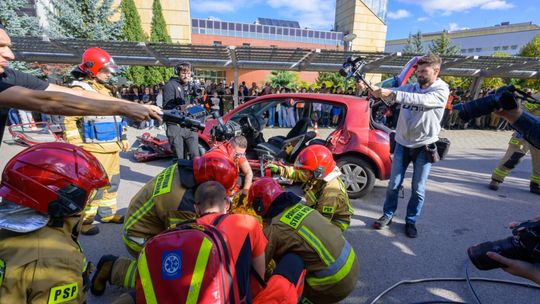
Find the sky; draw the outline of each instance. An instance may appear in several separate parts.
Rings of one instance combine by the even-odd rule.
[[[445,30],[452,31],[456,30],[491,26],[505,22],[515,23],[532,22],[540,26],[540,0],[389,0],[387,18],[387,40],[407,38],[409,34],[418,32],[427,33]],[[301,27],[323,30],[331,30],[334,24],[336,0],[190,0],[191,6],[191,14],[193,18],[213,18],[219,20],[252,23],[256,21],[257,17],[298,21]]]

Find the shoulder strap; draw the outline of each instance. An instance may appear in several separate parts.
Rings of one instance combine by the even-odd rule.
[[[216,227],[222,222],[224,218],[228,216],[228,214],[222,214],[218,216],[213,220],[213,222],[211,224]]]
[[[83,88],[84,90],[93,91],[95,92],[96,90],[89,84],[85,82],[81,81],[78,81],[76,80],[72,82],[70,86],[71,87],[77,86]]]

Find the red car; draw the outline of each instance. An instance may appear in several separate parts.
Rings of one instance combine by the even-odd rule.
[[[294,94],[275,94],[262,96],[239,106],[223,116],[224,122],[233,121],[238,121],[243,117],[268,117],[268,112],[279,108],[277,115],[290,118],[295,125],[294,129],[301,129],[300,133],[306,133],[308,127],[298,128],[298,124],[308,122],[312,129],[316,121],[322,133],[329,133],[325,140],[313,139],[305,144],[322,143],[332,151],[337,164],[341,171],[350,199],[361,198],[372,190],[376,179],[385,180],[389,178],[391,170],[391,162],[389,142],[389,134],[391,130],[374,122],[371,115],[370,102],[367,98],[344,95],[301,93]],[[414,71],[417,58],[413,58],[406,66],[400,75],[383,81],[380,85],[384,87],[395,87],[406,83]],[[210,131],[218,122],[213,119],[206,122],[205,130],[198,134],[201,142],[206,148],[214,146]],[[299,134],[286,134],[279,136],[283,140]],[[268,143],[275,143],[274,138],[268,138]],[[275,118],[275,127],[278,123],[278,118]],[[330,126],[334,118],[335,125]],[[281,129],[284,133],[290,129]]]

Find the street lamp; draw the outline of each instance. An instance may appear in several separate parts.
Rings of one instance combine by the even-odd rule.
[[[357,39],[357,35],[353,33],[349,33],[343,37],[343,39],[345,43],[345,51],[352,51],[352,42],[356,37]]]

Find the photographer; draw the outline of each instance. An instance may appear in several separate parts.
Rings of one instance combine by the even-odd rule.
[[[449,86],[438,77],[442,60],[437,56],[432,54],[423,57],[417,63],[416,75],[418,79],[418,83],[406,85],[392,90],[374,87],[371,93],[374,97],[383,99],[390,106],[395,103],[401,104],[400,114],[398,119],[395,138],[396,142],[392,166],[390,181],[386,191],[386,197],[383,210],[384,214],[373,224],[373,228],[378,229],[391,224],[393,216],[397,208],[399,192],[409,163],[413,162],[412,194],[408,204],[406,217],[405,234],[411,238],[417,237],[417,229],[415,224],[424,202],[425,194],[425,187],[433,160],[428,157],[433,154],[428,152],[427,146],[432,145],[439,140],[438,135],[441,129],[440,123],[449,94]],[[363,90],[367,86],[361,82],[358,87]]]
[[[163,88],[163,104],[165,110],[178,108],[182,110],[194,103],[197,96],[198,88],[191,82],[192,70],[192,64],[185,62],[175,65],[175,74],[179,77],[173,77],[167,82]],[[171,123],[167,123],[167,128],[166,133],[170,144],[179,159],[184,158],[184,149],[186,145],[192,159],[200,155],[198,148],[198,136],[196,132],[188,128],[184,128],[177,124]]]

